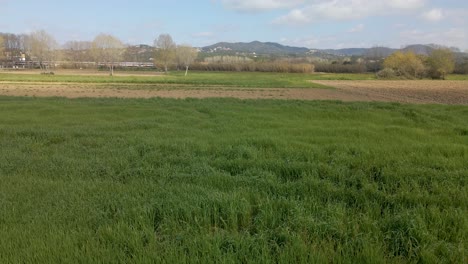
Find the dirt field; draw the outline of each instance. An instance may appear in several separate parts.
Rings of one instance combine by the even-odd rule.
[[[348,94],[355,96],[359,95],[370,100],[377,101],[390,101],[410,103],[427,103],[450,104],[468,104],[468,81],[450,81],[426,80],[404,81],[387,81],[378,80],[374,81],[315,81],[313,82],[335,87],[342,92]]]
[[[22,83],[6,82],[0,83],[0,95],[16,96],[59,97],[77,98],[82,97],[105,97],[138,98],[162,97],[167,98],[199,98],[222,97],[231,97],[243,99],[286,99],[319,100],[366,101],[383,101],[409,103],[463,104],[468,106],[468,81],[419,81],[314,81],[314,82],[337,88],[335,89],[252,89],[229,87],[208,87],[210,88],[160,85],[141,85],[137,86],[127,85],[108,85],[72,83],[63,84],[57,83]]]

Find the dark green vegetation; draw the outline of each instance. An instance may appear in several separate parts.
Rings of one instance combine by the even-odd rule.
[[[401,263],[410,262],[433,263],[466,263],[468,226],[467,218],[468,132],[468,108],[463,106],[400,105],[396,104],[283,101],[243,101],[231,99],[191,100],[44,99],[0,97],[0,263],[91,263],[95,262],[114,263],[185,262],[208,263],[267,263]]]

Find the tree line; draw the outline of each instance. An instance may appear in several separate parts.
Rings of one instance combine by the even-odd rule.
[[[83,68],[90,67],[107,68],[112,76],[116,67],[127,66],[124,62],[145,62],[136,66],[162,69],[167,73],[171,68],[184,69],[187,75],[189,68],[204,71],[246,71],[308,73],[314,72],[345,73],[354,73],[375,72],[379,78],[435,78],[442,79],[451,72],[468,74],[468,58],[457,56],[448,48],[434,46],[429,55],[417,55],[410,51],[395,51],[388,48],[375,46],[362,56],[341,57],[324,60],[308,56],[298,57],[274,57],[250,58],[246,56],[219,55],[208,57],[198,56],[197,50],[189,45],[177,45],[169,34],[161,34],[154,41],[153,45],[127,46],[117,37],[107,34],[100,34],[91,41],[70,41],[60,46],[55,38],[44,30],[40,30],[29,34],[12,34],[0,33],[0,66],[8,61],[19,60],[26,62],[32,62],[32,66],[41,68],[44,73],[50,72],[59,62],[61,67]]]
[[[43,73],[46,73],[55,66],[57,61],[63,61],[71,63],[76,67],[85,63],[91,63],[98,66],[102,65],[108,68],[110,75],[114,75],[114,70],[117,65],[124,60],[125,53],[131,51],[120,39],[112,35],[102,33],[96,36],[93,41],[70,41],[66,43],[61,47],[52,35],[43,30],[39,30],[30,34],[14,35],[16,34],[0,34],[0,61],[28,59],[37,63]],[[198,54],[197,50],[188,44],[177,45],[169,34],[161,34],[154,40],[153,58],[153,62],[162,64],[167,74],[169,64],[170,65],[174,63],[179,67],[184,67],[186,76],[190,66],[194,61]]]

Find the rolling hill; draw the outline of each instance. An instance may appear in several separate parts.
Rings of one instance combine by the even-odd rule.
[[[201,48],[202,52],[209,53],[237,53],[283,55],[289,55],[293,54],[297,55],[314,54],[341,56],[363,56],[375,52],[383,56],[387,56],[396,51],[399,50],[406,52],[411,51],[417,54],[429,55],[433,49],[440,47],[433,44],[422,45],[424,44],[419,44],[409,45],[401,49],[394,49],[385,47],[361,48],[329,49],[311,49],[303,47],[298,47],[286,46],[278,43],[254,41],[252,42],[238,42],[234,43],[226,42],[221,42]],[[450,47],[454,52],[459,53],[459,49]]]
[[[254,41],[248,43],[240,42],[234,43],[222,42],[202,48],[202,52],[211,52],[209,53],[218,52],[229,52],[265,54],[306,54],[310,49],[303,47],[297,47],[285,46],[277,43],[269,42],[264,42]]]

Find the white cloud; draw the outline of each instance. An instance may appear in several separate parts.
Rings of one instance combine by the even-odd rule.
[[[443,19],[444,17],[443,11],[440,9],[433,9],[423,13],[422,18],[428,21],[433,22],[437,22]]]
[[[425,0],[389,0],[391,1],[387,1],[389,6],[398,9],[415,9],[420,8],[424,6],[426,2]]]
[[[310,1],[306,6],[293,9],[287,14],[278,18],[272,22],[275,24],[306,24],[316,20],[346,20],[361,19],[367,17],[388,14],[406,12],[417,10],[424,6],[427,0],[397,0],[389,1],[355,0],[333,0],[329,1],[321,0],[316,0],[314,1]]]
[[[310,17],[306,15],[304,11],[299,9],[295,9],[290,12],[287,16],[284,16],[279,18],[274,21],[275,24],[306,24],[312,21]]]
[[[358,24],[358,25],[352,28],[347,32],[351,33],[355,33],[362,32],[364,30],[365,26],[364,24]]]
[[[303,0],[221,0],[213,2],[220,2],[228,8],[239,11],[250,12],[264,11],[278,9],[288,8],[292,8],[297,6],[306,1]]]

